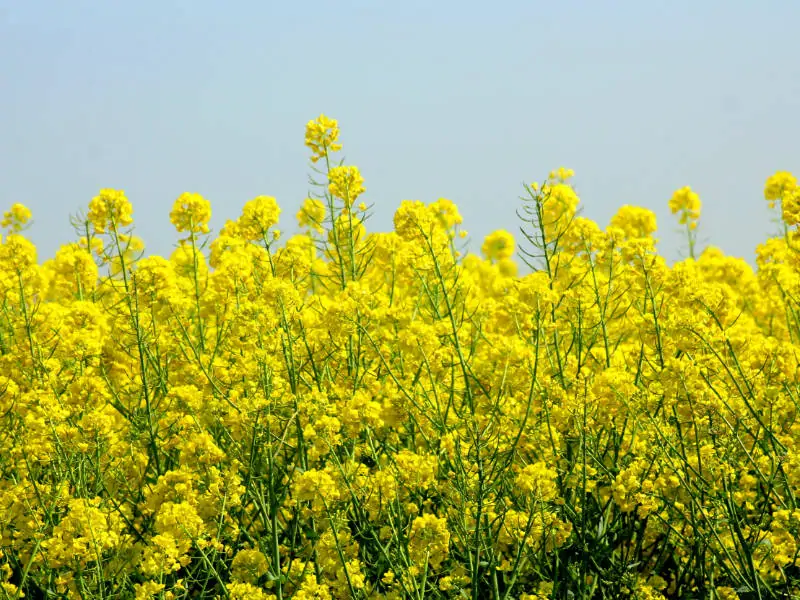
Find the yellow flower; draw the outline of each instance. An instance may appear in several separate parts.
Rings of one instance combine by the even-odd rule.
[[[12,267],[15,271],[21,272],[35,266],[37,262],[37,253],[35,245],[20,234],[10,234],[0,245],[0,258],[7,266]]]
[[[269,594],[262,589],[250,583],[242,582],[233,582],[227,586],[227,591],[231,600],[276,600],[277,597],[273,594]]]
[[[398,479],[405,485],[412,489],[426,489],[433,485],[436,477],[437,465],[437,461],[435,456],[422,456],[411,452],[407,450],[402,450],[394,456],[398,472]]]
[[[31,211],[25,206],[19,203],[14,203],[10,210],[4,213],[0,227],[8,228],[13,232],[17,232],[21,231],[26,223],[31,219],[32,215]]]
[[[364,180],[356,166],[338,166],[330,169],[329,174],[329,184],[328,188],[331,195],[344,201],[345,207],[349,210],[359,196],[366,190],[363,186]]]
[[[427,561],[431,568],[437,569],[446,558],[449,551],[450,533],[447,527],[447,521],[432,514],[425,514],[414,519],[412,523],[409,538],[409,555],[416,564],[421,566]]]
[[[542,205],[542,219],[547,239],[553,240],[564,233],[577,213],[577,209],[580,199],[571,185],[565,182],[549,183],[544,184],[539,193]]]
[[[621,230],[625,238],[643,238],[651,236],[657,229],[655,214],[651,211],[646,209],[625,205],[619,209],[617,213],[611,219],[610,226]]]
[[[557,473],[542,462],[540,461],[533,464],[527,465],[521,470],[516,479],[516,484],[517,488],[525,493],[533,495],[534,499],[541,501],[550,501],[555,499],[558,489],[556,483],[556,479]]]
[[[135,600],[149,600],[159,596],[157,595],[165,589],[165,584],[153,581],[148,581],[141,584],[134,584]]]
[[[90,500],[80,499],[70,499],[68,513],[53,529],[52,537],[43,543],[48,561],[55,567],[70,565],[80,565],[84,568],[91,563],[101,561],[104,553],[118,548],[128,542],[128,537],[123,532],[124,524],[121,516],[110,507],[101,507],[101,498],[94,498]]]
[[[245,204],[242,214],[237,222],[238,232],[245,239],[252,241],[263,241],[265,238],[269,229],[278,223],[281,210],[275,198],[268,196],[258,196]]]
[[[463,222],[463,218],[459,212],[457,206],[451,201],[445,198],[441,198],[430,204],[430,208],[440,221],[441,225],[446,229],[459,225]]]
[[[336,142],[338,138],[339,134],[338,122],[321,114],[318,119],[309,121],[306,127],[305,143],[312,151],[311,161],[315,163],[322,158],[329,156],[329,153],[336,152],[341,149],[341,145]]]
[[[734,588],[727,586],[720,587],[716,587],[715,591],[717,596],[721,600],[739,600],[740,596],[739,595]]]
[[[789,193],[793,192],[797,187],[797,179],[791,173],[783,171],[778,171],[767,179],[764,191],[764,197],[769,203],[771,208],[774,207],[775,203],[780,200]]]
[[[550,172],[548,179],[552,181],[556,180],[562,183],[575,176],[574,170],[561,167],[558,169]]]
[[[325,510],[327,506],[340,499],[341,492],[335,481],[327,472],[314,469],[311,469],[302,473],[294,482],[294,492],[295,498],[299,501],[311,501],[314,507],[319,511]]]
[[[332,600],[332,597],[329,586],[323,583],[317,583],[313,573],[305,576],[302,584],[293,597],[294,600]]]
[[[296,216],[299,226],[303,228],[311,229],[319,233],[324,233],[323,225],[325,218],[326,210],[324,204],[317,199],[307,198],[298,212]]]
[[[473,590],[489,598],[496,583],[509,597],[541,600],[578,585],[608,596],[609,574],[594,568],[549,583],[553,556],[578,547],[586,532],[605,540],[605,555],[641,554],[614,585],[622,596],[656,599],[692,594],[680,578],[728,600],[754,575],[776,596],[792,595],[800,535],[800,426],[797,400],[800,389],[800,190],[793,175],[779,171],[766,182],[765,199],[779,205],[788,229],[758,245],[754,267],[711,246],[698,256],[670,264],[655,251],[656,216],[642,207],[622,206],[605,230],[579,213],[571,169],[555,169],[541,186],[528,187],[534,233],[519,250],[541,255],[532,273],[517,274],[515,237],[503,230],[486,237],[482,254],[457,255],[462,215],[451,200],[400,203],[390,232],[369,232],[361,177],[353,167],[333,167],[326,201],[306,199],[297,215],[302,233],[280,235],[278,201],[266,195],[255,198],[207,244],[193,236],[208,230],[211,206],[197,194],[183,194],[170,215],[179,231],[192,232],[170,255],[139,257],[145,244],[129,230],[132,210],[122,191],[104,190],[91,202],[87,222],[75,221],[79,238],[39,265],[37,247],[20,233],[31,214],[20,204],[5,213],[0,262],[0,591],[19,598],[48,588],[60,598],[95,597],[176,600],[193,594],[245,600],[363,598],[390,600],[424,594],[457,597]],[[322,117],[307,127],[308,146],[327,169],[339,133],[335,122]],[[697,193],[682,187],[669,201],[691,239],[702,206]],[[672,558],[653,565],[665,543]],[[637,537],[614,535],[622,524]]]
[[[89,207],[88,219],[93,226],[95,233],[103,233],[109,228],[125,227],[133,223],[132,214],[133,208],[122,190],[102,189],[99,194],[90,202]]]
[[[395,231],[403,240],[410,241],[421,241],[425,235],[430,235],[435,224],[434,215],[423,202],[417,201],[403,200],[394,215],[393,222]]]
[[[504,230],[499,230],[487,235],[481,249],[484,256],[491,261],[499,261],[510,258],[514,254],[515,248],[515,243],[513,235]]]
[[[208,233],[209,229],[208,224],[211,217],[211,207],[209,202],[198,193],[182,193],[175,201],[170,216],[170,220],[178,232],[201,233]]]
[[[701,202],[699,196],[690,187],[686,186],[674,192],[672,197],[669,202],[669,208],[673,214],[680,214],[680,224],[694,223],[700,218]]]
[[[235,580],[247,583],[253,583],[263,575],[267,573],[269,566],[266,556],[258,550],[254,549],[245,549],[237,553],[231,564],[231,570],[232,576]]]

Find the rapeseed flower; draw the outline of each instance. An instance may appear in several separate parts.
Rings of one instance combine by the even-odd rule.
[[[691,256],[671,264],[656,252],[656,215],[642,207],[622,206],[605,229],[582,215],[571,169],[555,169],[541,185],[528,185],[521,236],[491,231],[478,254],[455,248],[463,217],[451,200],[401,201],[389,232],[371,232],[360,172],[330,160],[339,147],[337,122],[324,116],[309,123],[305,140],[326,181],[295,213],[302,232],[283,236],[278,229],[281,208],[273,196],[259,196],[244,204],[241,216],[210,236],[211,204],[197,194],[183,194],[169,217],[183,238],[168,257],[142,256],[144,244],[131,230],[133,209],[122,191],[105,189],[90,201],[87,217],[74,220],[79,237],[40,264],[36,246],[24,236],[30,213],[18,204],[4,214],[0,262],[0,587],[8,595],[177,599],[199,595],[254,599],[350,598],[559,597],[571,591],[589,597],[735,597],[742,590],[760,590],[763,598],[798,595],[800,462],[800,282],[798,186],[793,175],[781,171],[766,180],[765,199],[781,208],[783,231],[758,246],[753,266],[712,246],[693,252],[701,200],[689,187],[675,191],[668,206],[688,232]],[[516,258],[530,259],[531,271],[523,272]]]

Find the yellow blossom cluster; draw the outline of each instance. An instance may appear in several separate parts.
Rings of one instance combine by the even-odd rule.
[[[520,213],[523,237],[496,230],[473,255],[457,244],[464,235],[458,206],[449,200],[400,202],[390,233],[369,231],[362,174],[332,156],[341,149],[337,121],[322,116],[307,125],[306,143],[323,178],[295,214],[302,233],[282,238],[277,228],[281,210],[276,198],[258,195],[215,235],[208,231],[212,205],[199,194],[181,194],[169,217],[183,240],[169,257],[142,256],[142,242],[132,235],[133,207],[122,190],[102,189],[77,227],[78,238],[42,263],[23,230],[32,214],[20,204],[4,214],[0,259],[0,593],[9,598],[261,599],[650,598],[786,598],[800,595],[800,436],[800,190],[794,177],[781,171],[767,180],[764,196],[783,220],[783,230],[757,247],[755,268],[714,248],[693,252],[701,200],[689,187],[677,191],[668,203],[689,236],[690,256],[670,266],[656,251],[656,215],[642,207],[622,206],[605,228],[581,215],[571,169],[555,169],[543,182],[530,184]]]

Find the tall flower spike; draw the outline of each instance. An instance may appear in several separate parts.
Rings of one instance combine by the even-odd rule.
[[[342,146],[337,142],[339,134],[338,122],[321,114],[318,119],[309,121],[306,126],[305,145],[312,150],[311,162],[317,163],[320,159],[326,157],[331,153],[341,150]]]

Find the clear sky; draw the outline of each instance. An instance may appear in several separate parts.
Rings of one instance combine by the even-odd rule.
[[[573,167],[585,214],[604,225],[621,204],[637,204],[657,212],[662,252],[672,260],[681,255],[682,241],[665,205],[674,189],[690,184],[705,202],[699,235],[728,253],[752,260],[754,247],[774,229],[763,195],[764,179],[777,170],[800,171],[800,4],[797,0],[547,1],[363,1],[51,0],[0,0],[0,207],[20,201],[33,209],[35,224],[30,234],[45,259],[73,236],[68,219],[104,187],[124,189],[134,205],[137,230],[151,252],[169,253],[177,237],[167,218],[173,201],[183,191],[200,192],[212,202],[216,230],[254,195],[274,195],[281,204],[283,230],[292,231],[295,212],[307,194],[308,152],[303,143],[305,122],[323,113],[339,120],[348,164],[358,164],[367,183],[365,199],[376,204],[371,229],[387,230],[400,200],[448,198],[458,203],[476,251],[484,234],[501,227],[516,233],[522,183],[542,179],[553,167]]]

